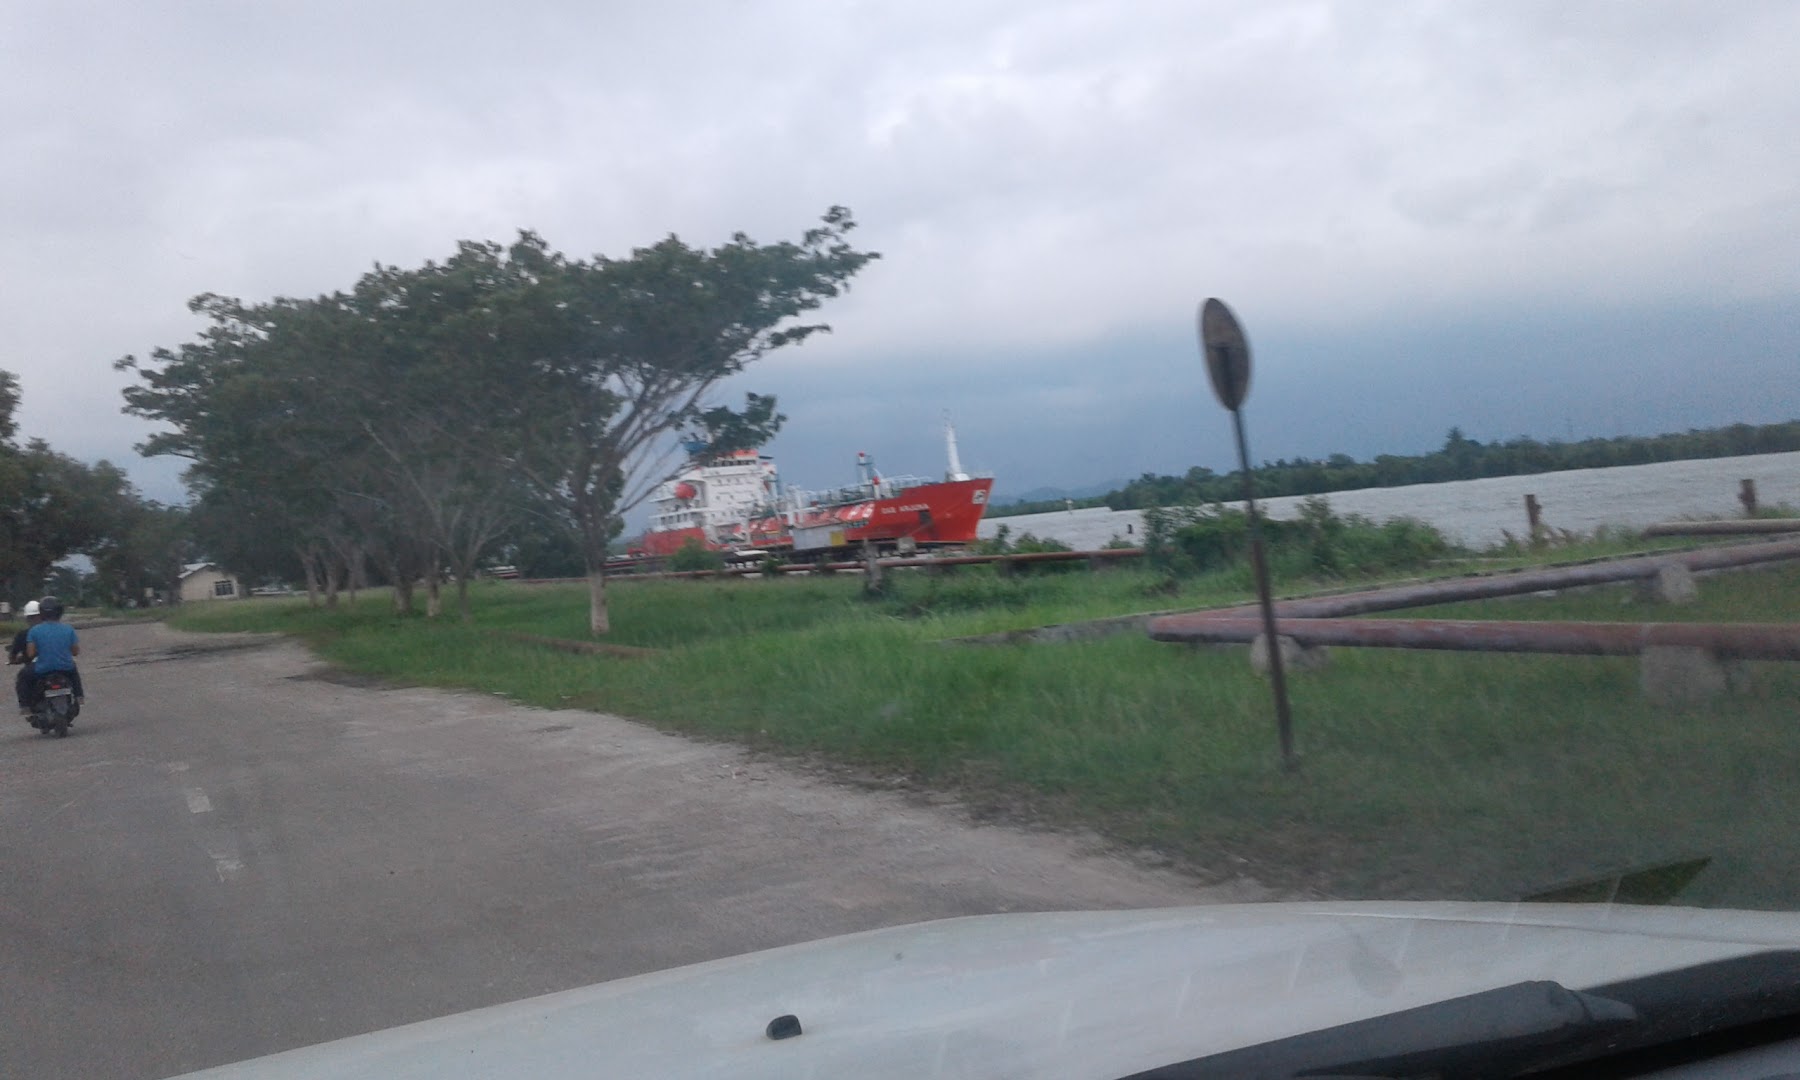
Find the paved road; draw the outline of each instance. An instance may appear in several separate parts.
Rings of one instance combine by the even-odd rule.
[[[1058,908],[1153,906],[1248,898],[1247,889],[1211,888],[1098,853],[1077,839],[967,824],[953,809],[832,784],[722,747],[671,737],[614,717],[521,708],[478,695],[346,685],[289,642],[180,634],[157,624],[94,629],[83,636],[90,707],[67,740],[44,739],[15,718],[0,727],[0,1074],[7,1076],[158,1077],[443,1014],[661,968],[872,927],[971,913]]]

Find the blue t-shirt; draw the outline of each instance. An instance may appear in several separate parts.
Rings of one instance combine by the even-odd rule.
[[[77,643],[77,636],[72,627],[59,621],[46,621],[30,628],[27,640],[36,646],[37,653],[33,670],[39,674],[61,671],[74,671],[76,666],[72,650]]]

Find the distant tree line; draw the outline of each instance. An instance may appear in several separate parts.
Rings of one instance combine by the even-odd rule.
[[[1380,455],[1364,463],[1340,453],[1321,460],[1298,458],[1266,462],[1254,470],[1257,494],[1267,497],[1323,494],[1337,491],[1671,461],[1716,458],[1800,450],[1800,421],[1763,425],[1736,424],[1726,427],[1644,437],[1592,438],[1575,442],[1541,441],[1525,437],[1485,443],[1467,437],[1458,427],[1450,430],[1441,449],[1422,455]],[[1226,502],[1241,498],[1242,480],[1239,471],[1221,474],[1197,465],[1180,476],[1147,473],[1105,496],[1073,501],[1075,507],[1106,507],[1116,510]],[[987,515],[995,517],[1062,510],[1071,504],[1064,499],[995,506]]]
[[[0,370],[0,597],[16,606],[52,591],[73,604],[124,604],[142,601],[147,590],[163,594],[177,589],[183,560],[191,554],[185,510],[144,499],[119,468],[104,460],[90,466],[56,451],[40,437],[19,443],[15,413],[21,398],[16,375]],[[93,571],[84,573],[66,563],[77,554],[91,559]]]
[[[346,290],[312,298],[251,302],[208,294],[189,302],[207,324],[193,341],[117,362],[140,379],[125,390],[126,412],[168,425],[139,449],[188,459],[195,532],[211,557],[240,574],[304,579],[314,602],[335,603],[339,591],[369,580],[391,584],[396,610],[413,611],[415,587],[424,588],[427,615],[441,613],[443,586],[452,581],[465,619],[470,578],[496,557],[532,574],[584,569],[589,579],[591,632],[609,630],[603,569],[624,513],[651,493],[678,463],[678,434],[716,451],[759,444],[782,423],[773,398],[750,394],[738,411],[709,402],[715,386],[770,351],[830,328],[795,318],[837,296],[874,253],[856,251],[845,239],[855,225],[848,210],[833,208],[797,242],[757,243],[740,233],[716,249],[697,249],[672,236],[623,258],[570,259],[527,231],[513,243],[463,242],[450,258],[411,269],[377,265]]]

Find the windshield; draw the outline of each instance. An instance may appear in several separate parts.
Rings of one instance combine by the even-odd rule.
[[[921,1069],[959,1060],[962,1023],[1005,1000],[1069,1039],[1090,996],[1141,1018],[1163,1060],[1096,1059],[1099,1077],[1244,1049],[1177,1020],[1201,998],[1226,1012],[1311,993],[1290,1019],[1324,1029],[1530,983],[1574,993],[1725,959],[1667,943],[1738,934],[1655,923],[1632,965],[1584,937],[1457,939],[1455,967],[1419,943],[1436,929],[1315,938],[1316,904],[1441,902],[1790,912],[1800,905],[1800,332],[1794,154],[1800,9],[1788,4],[1088,4],[437,5],[166,10],[14,1],[0,13],[0,326],[0,615],[18,707],[0,736],[0,1023],[29,1075],[165,1076],[764,950],[964,916],[1257,906],[1240,940],[1191,937],[1065,965],[1065,937],[970,938],[925,966],[913,944],[793,971],[764,1001],[664,1003],[696,1018],[666,1044],[697,1054],[727,1031],[806,1054],[873,1001],[963,1002],[890,1024],[943,1036]],[[1218,1030],[1289,1038],[1267,1015]],[[764,1036],[787,1013],[804,1034]]]

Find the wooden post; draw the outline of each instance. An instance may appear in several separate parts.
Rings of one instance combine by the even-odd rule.
[[[1530,540],[1533,547],[1538,546],[1542,541],[1541,507],[1535,494],[1527,494],[1523,497],[1528,520]]]
[[[872,595],[882,593],[882,571],[879,560],[877,545],[869,541],[863,541],[863,550],[865,570],[864,593]]]
[[[1754,479],[1746,478],[1740,481],[1739,501],[1743,505],[1746,517],[1755,517],[1758,510],[1757,492]]]

